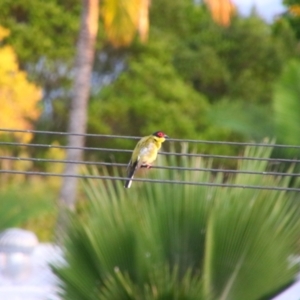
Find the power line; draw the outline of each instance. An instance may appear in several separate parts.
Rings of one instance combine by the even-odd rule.
[[[254,170],[236,170],[216,168],[193,167],[169,166],[153,166],[153,168],[179,172],[183,171],[194,172],[202,172],[232,174],[242,174],[268,176],[277,176],[294,178],[300,176],[298,173],[291,173],[272,171],[263,172]],[[270,158],[230,155],[222,155],[198,153],[176,152],[159,152],[160,155],[179,157],[217,159],[228,159],[238,161],[244,160],[255,161],[263,161],[271,164],[290,163],[296,164],[300,162],[300,159]],[[38,163],[46,163],[90,165],[118,168],[124,168],[128,165],[123,163],[93,161],[80,161],[60,159],[10,156],[0,156],[0,160],[23,161]],[[72,147],[60,145],[24,143],[0,141],[0,146],[4,145],[15,148],[19,147],[57,149],[73,149],[89,151],[96,151],[100,153],[132,153],[132,149],[123,149],[92,147]],[[176,184],[199,185],[239,188],[261,189],[293,191],[300,191],[298,188],[284,188],[280,187],[243,185],[224,183],[199,182],[175,180],[163,180],[135,178],[136,181],[144,181],[156,183]],[[17,174],[46,176],[67,177],[90,178],[108,180],[126,180],[126,177],[114,176],[96,176],[69,174],[63,174],[47,172],[34,171],[0,170],[0,173],[7,174],[17,175]],[[25,130],[0,129],[0,132],[17,133],[26,133],[60,135],[64,136],[73,135],[102,138],[110,138],[115,139],[119,138],[126,139],[138,139],[141,137],[129,136],[94,134],[83,134],[60,132],[47,131]],[[192,140],[169,139],[174,142],[189,143],[218,144],[232,146],[278,147],[293,148],[300,149],[300,146],[281,145],[258,143],[245,143]]]
[[[144,178],[134,178],[131,180],[135,181],[156,183],[171,184],[182,184],[200,186],[223,187],[238,188],[245,189],[268,190],[283,191],[287,191],[300,192],[300,188],[290,188],[271,186],[263,186],[245,185],[231,184],[225,183],[195,182],[191,181],[171,180],[146,179]],[[51,176],[56,177],[73,177],[85,179],[93,179],[112,180],[117,181],[115,180],[120,180],[125,181],[128,177],[110,176],[83,175],[65,174],[45,172],[26,171],[4,170],[0,170],[0,173],[27,175]]]
[[[215,155],[213,154],[189,153],[179,152],[159,152],[160,155],[175,156],[199,157],[208,158],[223,159],[244,160],[267,161],[275,163],[283,162],[286,163],[299,163],[300,161],[299,159],[293,159],[271,158],[262,158],[242,156]],[[0,145],[5,145],[17,147],[17,146],[34,147],[61,149],[72,149],[92,151],[106,152],[115,153],[132,153],[132,150],[124,149],[105,148],[91,147],[73,147],[56,145],[46,144],[32,144],[28,143],[6,142],[0,142]]]
[[[30,130],[20,130],[10,129],[0,128],[0,132],[19,133],[27,133],[53,135],[67,136],[71,135],[76,136],[95,137],[106,138],[112,138],[117,139],[115,138],[122,139],[139,139],[142,137],[134,136],[115,135],[97,134],[91,134],[87,133],[83,134],[67,132],[46,131]]]
[[[105,148],[91,147],[73,147],[56,145],[46,144],[35,144],[27,143],[9,142],[0,142],[0,145],[16,146],[27,147],[49,148],[60,149],[67,149],[86,150],[93,151],[112,152],[132,152],[132,150],[120,149]]]
[[[205,168],[193,168],[189,167],[171,166],[152,166],[153,169],[175,170],[180,171],[189,171],[196,172],[194,171],[211,172],[229,173],[238,174],[260,175],[271,176],[288,176],[295,177],[300,176],[300,173],[271,172],[261,172],[255,171],[235,170],[227,169]],[[58,163],[63,164],[68,163],[84,165],[104,166],[109,167],[117,167],[126,168],[128,164],[120,163],[109,163],[105,162],[85,161],[63,160],[53,159],[33,158],[23,157],[1,156],[0,155],[0,159],[6,160],[21,161],[35,162],[46,163]]]
[[[268,147],[289,148],[300,149],[300,145],[293,145],[265,143],[243,142],[239,142],[217,141],[197,140],[191,139],[182,139],[170,138],[167,140],[174,142],[186,143],[213,144],[221,145],[244,146],[249,146]],[[83,134],[64,132],[49,131],[27,130],[18,130],[14,129],[0,128],[0,132],[19,133],[26,133],[54,135],[66,136],[71,135],[79,136],[94,137],[102,138],[125,139],[139,139],[142,137],[136,136],[112,135],[106,134],[88,134],[90,133]]]

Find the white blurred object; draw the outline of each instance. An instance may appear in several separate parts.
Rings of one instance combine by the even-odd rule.
[[[28,279],[32,272],[32,268],[31,255],[38,244],[38,240],[35,234],[29,231],[21,229],[16,228],[12,228],[4,231],[0,234],[0,256],[1,254],[0,268],[2,275],[8,279],[14,282]]]
[[[0,300],[59,300],[59,280],[52,271],[50,264],[60,265],[65,263],[62,252],[60,248],[51,244],[40,244],[35,234],[29,231],[13,228],[3,231],[0,235]]]

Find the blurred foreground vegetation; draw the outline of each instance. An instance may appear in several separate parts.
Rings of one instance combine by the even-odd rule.
[[[87,209],[79,219],[77,214],[70,215],[71,224],[66,241],[66,255],[67,265],[54,269],[63,283],[64,299],[80,300],[111,299],[229,299],[269,299],[293,281],[300,268],[290,259],[299,252],[299,194],[282,191],[203,186],[175,185],[171,184],[135,182],[130,190],[123,189],[123,182],[88,179],[83,183],[87,200]],[[234,184],[272,186],[289,187],[290,176],[278,177],[247,174],[240,174],[229,178],[226,182]],[[152,172],[154,179],[173,179],[200,182],[212,181],[216,183],[225,181],[220,173],[213,178],[206,172],[169,171],[159,169]],[[251,162],[244,160],[237,169],[251,172],[254,164],[256,171],[263,172],[268,170],[267,162],[263,161]],[[271,148],[260,149],[248,148],[245,155],[260,158],[270,158]],[[188,161],[183,159],[179,162],[186,167],[208,167],[209,163],[199,158],[193,158]],[[84,173],[96,175],[98,171],[93,169],[84,169]],[[172,159],[160,162],[167,165],[172,165]]]

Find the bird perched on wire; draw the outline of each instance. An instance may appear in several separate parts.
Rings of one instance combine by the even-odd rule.
[[[132,156],[127,168],[127,176],[128,178],[124,186],[126,188],[130,188],[132,181],[133,176],[137,169],[145,167],[149,169],[151,165],[156,159],[158,151],[161,147],[161,145],[165,140],[168,136],[161,131],[157,131],[151,135],[142,138],[137,144],[133,151]]]

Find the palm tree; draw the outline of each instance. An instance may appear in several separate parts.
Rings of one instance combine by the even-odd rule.
[[[109,181],[89,179],[84,183],[90,209],[80,219],[75,213],[72,219],[65,250],[66,264],[54,269],[62,281],[63,299],[82,300],[109,299],[167,299],[202,299],[235,300],[269,299],[294,280],[299,270],[298,266],[292,264],[291,258],[299,252],[299,214],[298,195],[283,191],[241,188],[181,185],[157,183],[136,183],[130,193],[124,189],[121,181]],[[289,187],[291,176],[276,177],[260,175],[269,170],[266,159],[270,157],[272,148],[247,148],[245,155],[262,159],[255,161],[241,160],[238,170],[246,171],[227,179],[227,183],[244,186],[251,185]],[[154,178],[183,180],[197,182],[212,182],[209,172],[196,172],[156,169],[151,173]],[[179,165],[186,167],[205,168],[210,165],[199,158],[191,158],[189,162],[183,158]],[[213,179],[215,183],[224,183],[224,177],[218,173]],[[98,175],[96,169],[86,174]],[[250,174],[254,170],[261,174]],[[165,164],[171,165],[171,158]]]
[[[76,161],[80,160],[83,154],[83,150],[78,148],[84,147],[84,133],[86,132],[87,114],[87,108],[90,91],[90,81],[94,57],[96,39],[98,30],[99,12],[99,0],[83,0],[83,8],[81,18],[81,22],[75,61],[75,67],[76,73],[73,86],[68,127],[68,132],[78,134],[76,135],[69,135],[67,144],[68,148],[66,160]],[[132,40],[137,29],[142,40],[146,41],[148,30],[148,14],[149,0],[132,0],[128,1],[120,0],[103,0],[101,8],[101,14],[108,39],[116,47],[129,45]],[[77,178],[68,176],[76,175],[78,169],[76,164],[71,163],[67,163],[65,167],[64,174],[65,175],[59,197],[60,211],[58,222],[61,229],[65,228],[66,224],[64,209],[74,210],[76,195]]]

